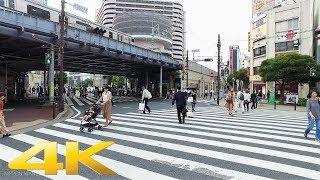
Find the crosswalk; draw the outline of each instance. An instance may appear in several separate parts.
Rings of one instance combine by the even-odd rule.
[[[90,133],[79,133],[79,126],[81,115],[50,126],[10,137],[0,141],[0,161],[8,162],[22,152],[39,142],[48,141],[58,142],[58,152],[63,160],[66,141],[75,141],[80,143],[80,147],[84,149],[101,141],[115,141],[114,145],[94,156],[97,160],[106,165],[118,174],[115,178],[122,179],[257,179],[320,179],[320,144],[313,140],[314,130],[310,134],[310,139],[303,139],[303,132],[306,127],[306,113],[263,110],[258,110],[245,114],[238,114],[234,117],[226,116],[226,112],[218,107],[199,107],[195,113],[195,117],[186,120],[186,124],[179,124],[174,109],[153,111],[149,114],[144,115],[139,112],[131,112],[123,114],[112,114],[113,122],[109,127],[100,131],[96,130]],[[31,171],[36,175],[52,179],[98,179],[103,178],[86,168],[81,167],[79,175],[74,177],[66,176],[63,172],[59,172],[61,176],[45,176],[42,171]],[[105,123],[101,115],[96,119],[100,123]],[[10,156],[4,155],[10,151]]]
[[[65,97],[66,103],[70,106],[80,106],[80,107],[84,106],[89,105],[89,106],[95,104],[98,100],[98,99],[91,96],[89,96],[86,98],[80,98],[76,96],[71,96],[73,97]],[[114,97],[113,101],[116,103],[128,102],[132,102],[137,101],[137,99],[132,97]]]

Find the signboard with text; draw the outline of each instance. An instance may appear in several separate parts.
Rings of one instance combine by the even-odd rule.
[[[263,24],[265,25],[262,25],[259,27],[252,30],[251,33],[250,32],[252,42],[254,42],[258,40],[266,37],[267,35],[267,24]]]
[[[265,13],[271,9],[275,6],[275,0],[253,0],[252,3],[252,15],[253,19]]]

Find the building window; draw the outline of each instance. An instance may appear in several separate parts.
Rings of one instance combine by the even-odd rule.
[[[260,67],[253,67],[253,75],[259,75],[259,71]]]
[[[254,52],[254,57],[263,56],[261,55],[266,55],[266,46],[262,46],[262,47],[257,48],[253,50]]]
[[[7,7],[11,9],[15,9],[15,5],[14,0],[0,0],[0,6]]]
[[[286,42],[282,42],[278,43],[275,44],[275,48],[276,52],[280,52],[291,51],[299,50],[299,46],[294,44],[294,41],[290,41]]]
[[[33,16],[48,20],[50,20],[50,12],[42,9],[40,8],[35,7],[30,5],[28,5],[27,8],[27,13]]]
[[[14,0],[9,0],[9,8],[14,9],[15,9],[15,7]]]
[[[299,29],[299,20],[297,19],[290,19],[292,20],[288,20],[288,30],[292,30]]]

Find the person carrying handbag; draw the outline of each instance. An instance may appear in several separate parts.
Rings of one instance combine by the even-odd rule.
[[[144,111],[143,109],[143,114],[146,114],[145,110],[147,109],[150,115],[151,111],[151,110],[149,106],[148,105],[149,99],[153,98],[152,97],[151,93],[143,86],[142,89],[142,99],[141,97],[142,102],[146,103],[145,104]]]
[[[227,108],[227,110],[230,116],[233,116],[233,111],[232,113],[234,106],[234,97],[235,97],[233,89],[232,89],[228,92],[226,100],[225,108]]]

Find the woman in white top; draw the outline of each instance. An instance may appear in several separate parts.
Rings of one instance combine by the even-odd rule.
[[[104,126],[105,127],[106,127],[111,124],[112,121],[111,118],[112,100],[111,102],[112,98],[112,94],[109,87],[107,86],[105,87],[104,88],[104,92],[103,92],[101,97],[100,98],[97,103],[100,103],[102,100],[101,106],[102,104],[103,117],[105,118],[106,122]]]

